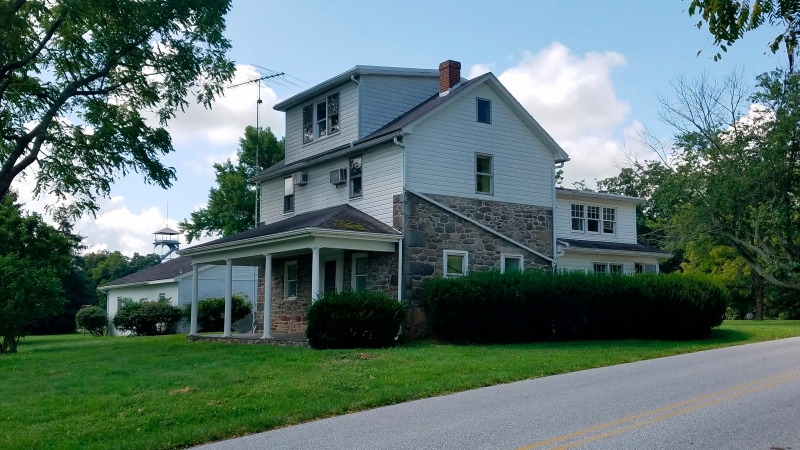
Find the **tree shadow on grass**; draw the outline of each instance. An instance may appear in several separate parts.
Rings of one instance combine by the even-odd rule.
[[[752,339],[752,334],[738,330],[722,329],[717,328],[711,330],[707,338],[699,342],[716,343],[733,343],[747,341]]]

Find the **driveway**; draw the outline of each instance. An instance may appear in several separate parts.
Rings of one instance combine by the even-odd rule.
[[[657,359],[518,382],[400,404],[308,423],[198,447],[205,450],[290,449],[589,449],[698,449],[753,450],[800,449],[800,337]]]

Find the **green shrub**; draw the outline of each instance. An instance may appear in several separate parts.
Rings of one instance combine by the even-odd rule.
[[[98,337],[104,336],[107,328],[108,318],[105,310],[98,306],[88,306],[90,307],[81,308],[76,315],[76,324],[78,331],[82,330]]]
[[[689,339],[703,336],[713,327],[720,325],[727,306],[728,296],[726,289],[706,277],[679,274],[622,276],[587,274],[580,272],[562,273],[532,272],[502,274],[495,272],[476,273],[465,277],[429,280],[425,286],[425,309],[433,334],[439,339],[458,342],[501,343],[580,339]]]
[[[164,300],[135,302],[130,300],[124,300],[122,306],[116,313],[112,321],[115,327],[122,331],[129,331],[133,334],[139,336],[148,336],[166,334],[173,332],[173,326],[179,322],[182,316],[181,311],[178,307],[174,306],[169,303],[169,299]]]
[[[222,331],[224,326],[225,298],[206,298],[198,302],[198,325],[199,331]],[[252,312],[252,305],[248,300],[248,295],[241,293],[232,296],[232,323],[244,318]],[[190,319],[191,311],[191,304],[184,305],[183,314],[185,318]]]
[[[309,308],[307,316],[308,322],[306,333],[311,347],[317,349],[346,348],[377,348],[391,346],[396,342],[404,314],[401,303],[381,292],[368,292],[346,291],[341,293],[333,292],[326,292]]]

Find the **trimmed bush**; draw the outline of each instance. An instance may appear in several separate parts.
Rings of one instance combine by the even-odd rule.
[[[104,336],[107,328],[108,318],[105,310],[98,306],[88,306],[90,307],[81,308],[76,315],[76,324],[78,331],[82,330],[89,333],[93,336]]]
[[[167,334],[173,331],[174,326],[179,322],[182,316],[181,309],[170,304],[168,300],[148,301],[135,302],[130,300],[125,300],[120,308],[115,315],[112,321],[114,326],[121,331],[128,331],[137,336],[147,336]]]
[[[222,331],[224,326],[225,298],[206,298],[198,302],[198,327],[200,331]],[[252,305],[248,300],[248,296],[242,293],[240,294],[232,295],[232,323],[244,318],[252,312]],[[183,314],[186,319],[190,321],[191,313],[191,304],[184,305]]]
[[[677,274],[660,275],[610,276],[578,272],[558,273],[533,271],[502,274],[495,272],[475,273],[465,277],[428,280],[425,286],[424,304],[431,329],[436,338],[448,341],[482,343],[503,343],[582,339],[654,339],[677,340],[698,338],[707,334],[711,328],[721,324],[727,306],[728,294],[724,287],[706,277]]]
[[[310,307],[307,314],[308,322],[306,334],[312,348],[319,349],[348,348],[377,348],[390,346],[396,343],[404,314],[401,303],[381,292],[366,292],[346,291],[341,293],[333,292],[326,292]]]

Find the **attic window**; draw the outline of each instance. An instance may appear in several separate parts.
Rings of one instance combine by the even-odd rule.
[[[477,98],[477,122],[487,124],[491,124],[491,101],[486,99]]]

